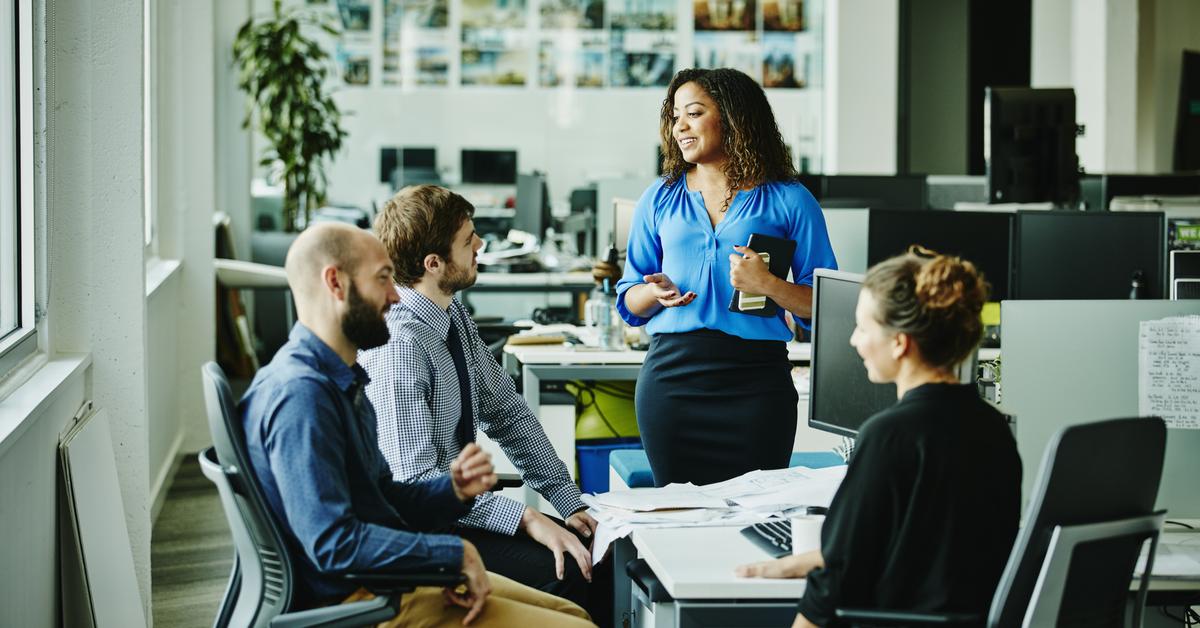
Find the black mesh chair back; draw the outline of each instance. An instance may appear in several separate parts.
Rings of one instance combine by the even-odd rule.
[[[1117,419],[1070,426],[1058,432],[1048,444],[1027,512],[1026,521],[1017,538],[991,608],[988,625],[1004,628],[1021,625],[1043,567],[1055,528],[1129,519],[1153,515],[1163,467],[1166,438],[1165,424],[1160,418]],[[1130,581],[1145,535],[1132,534],[1080,544],[1073,550],[1057,618],[1052,626],[1123,627]]]
[[[215,461],[227,482],[230,495],[222,497],[234,541],[237,558],[236,568],[241,571],[232,578],[239,581],[240,586],[230,588],[223,606],[224,614],[229,614],[229,626],[267,626],[272,618],[286,611],[292,603],[293,585],[293,571],[282,532],[276,523],[251,467],[243,430],[225,374],[215,362],[208,362],[202,369],[207,416],[214,443]]]

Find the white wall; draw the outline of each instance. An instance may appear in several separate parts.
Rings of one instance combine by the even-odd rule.
[[[892,174],[896,173],[898,61],[898,0],[829,0],[826,7],[825,42],[827,84],[825,89],[823,162],[825,172],[832,174]]]
[[[1144,0],[1070,0],[1034,0],[1031,80],[1033,87],[1074,87],[1076,95],[1078,123],[1085,125],[1085,135],[1077,139],[1077,152],[1082,166],[1088,172],[1119,172],[1148,171],[1149,159],[1139,159],[1140,147],[1148,139],[1144,127],[1152,124],[1143,110],[1147,107],[1161,111],[1162,105],[1153,101],[1139,86],[1143,80],[1140,74],[1150,68],[1157,73],[1157,64],[1139,63],[1139,53],[1145,49],[1145,26],[1140,24],[1148,2]],[[1179,7],[1171,6],[1169,20],[1180,22],[1180,28],[1200,32],[1200,22]],[[1172,44],[1182,46],[1177,39]]]
[[[1172,171],[1180,76],[1181,56],[1182,50],[1200,51],[1200,4],[1194,0],[1140,0],[1139,7],[1142,16],[1138,46],[1137,131],[1137,171],[1142,172],[1167,172]]]
[[[165,380],[160,383],[173,389],[176,397],[172,415],[161,417],[182,442],[182,452],[197,452],[210,443],[200,384],[200,365],[213,358],[215,350],[214,244],[212,217],[217,208],[216,106],[215,89],[217,57],[214,53],[216,3],[183,0],[156,0],[160,30],[155,55],[157,61],[158,161],[157,202],[159,225],[159,253],[162,258],[182,260],[177,297],[164,302],[162,316],[169,322],[155,321],[155,325],[167,325],[178,343],[178,359],[159,358],[165,371],[159,374],[152,361],[148,372]]]
[[[129,534],[144,606],[148,609],[150,600],[148,470],[145,309],[143,264],[142,115],[142,3],[118,0],[52,0],[47,4],[46,141],[47,152],[46,177],[48,224],[48,324],[52,352],[91,352],[93,356],[91,396],[98,407],[108,409]]]

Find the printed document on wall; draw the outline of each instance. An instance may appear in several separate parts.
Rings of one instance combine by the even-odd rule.
[[[1139,330],[1139,414],[1143,416],[1161,416],[1169,429],[1200,429],[1200,316],[1193,315],[1141,322]]]

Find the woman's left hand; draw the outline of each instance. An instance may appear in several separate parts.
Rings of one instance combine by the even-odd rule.
[[[745,246],[733,245],[738,254],[730,254],[730,282],[735,289],[744,292],[754,294],[768,294],[771,285],[776,279],[758,253]]]

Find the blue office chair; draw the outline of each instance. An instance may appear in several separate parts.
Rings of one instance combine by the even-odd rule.
[[[419,586],[454,586],[464,581],[462,574],[430,573],[402,574],[350,574],[343,576],[350,582],[367,589],[376,595],[374,599],[316,609],[298,610],[294,587],[294,571],[281,524],[270,509],[250,463],[243,430],[225,374],[215,362],[208,362],[202,367],[203,386],[209,424],[214,444],[199,455],[202,472],[217,486],[235,546],[234,567],[214,626],[297,628],[317,626],[343,628],[375,625],[398,615],[401,595]]]
[[[1053,626],[1124,627],[1131,578],[1143,543],[1150,539],[1150,556],[1139,583],[1132,614],[1134,628],[1141,626],[1149,577],[1166,511],[1154,511],[1164,460],[1166,428],[1160,417],[1119,419],[1069,426],[1056,433],[1045,451],[1024,526],[1019,533],[985,619],[982,614],[936,614],[867,609],[837,609],[836,614],[843,622],[868,626],[963,625],[1003,628]]]

